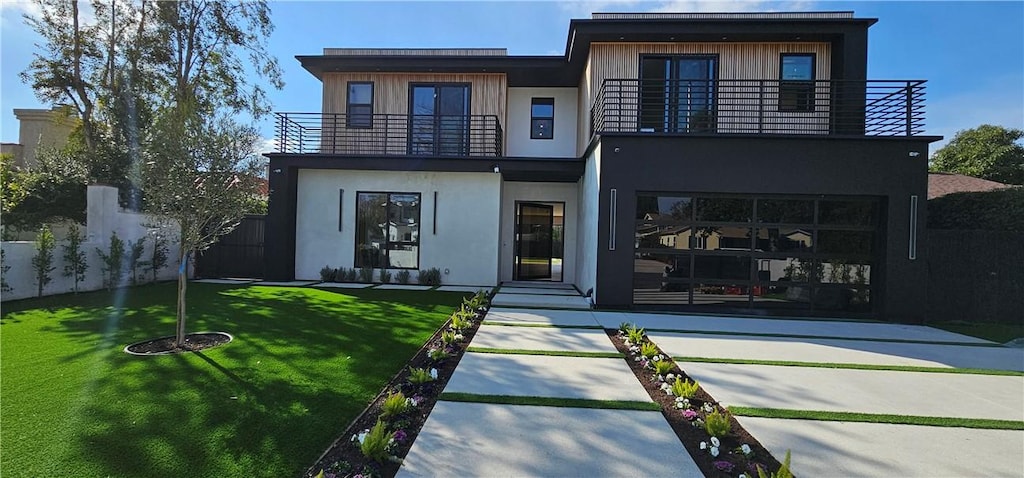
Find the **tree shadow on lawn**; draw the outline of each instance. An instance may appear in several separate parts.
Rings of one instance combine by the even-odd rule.
[[[375,291],[350,291],[190,284],[190,331],[223,330],[236,336],[232,343],[200,353],[153,357],[132,357],[119,351],[126,343],[173,333],[174,285],[138,293],[129,288],[121,314],[110,305],[111,294],[84,298],[84,306],[55,308],[55,321],[43,330],[67,335],[86,349],[60,358],[71,366],[87,361],[92,354],[106,369],[89,385],[93,392],[79,411],[74,460],[81,460],[105,474],[138,476],[171,474],[275,476],[300,474],[445,320],[463,295],[458,293]]]

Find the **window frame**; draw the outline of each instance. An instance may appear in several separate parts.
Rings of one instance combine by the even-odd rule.
[[[371,267],[375,269],[404,270],[418,270],[421,262],[422,240],[423,194],[419,192],[379,191],[370,191],[360,190],[356,192],[355,209],[354,248],[353,267],[357,268],[368,267],[360,263],[360,236],[360,216],[359,207],[362,202],[360,198],[363,195],[386,195],[385,218],[390,219],[389,213],[392,206],[392,196],[403,195],[413,195],[417,197],[418,209],[415,221],[418,231],[415,241],[398,240],[392,241],[387,233],[385,233],[382,250],[384,252],[383,256],[382,267]],[[416,264],[412,267],[395,267],[390,265],[390,245],[414,245],[416,249]]]
[[[555,100],[555,97],[531,97],[531,106],[530,139],[549,140],[554,139]],[[536,135],[536,130],[535,126],[538,121],[543,121],[545,120],[550,121],[550,125],[549,136],[545,137]],[[551,106],[551,117],[539,116],[534,115],[534,106]]]
[[[374,121],[373,114],[373,108],[375,97],[375,89],[374,82],[370,81],[348,81],[346,84],[346,128],[351,129],[372,129]],[[369,103],[352,103],[351,87],[359,85],[368,85],[370,88],[370,98]],[[352,106],[363,107],[368,106],[370,110],[368,116],[369,122],[359,121],[353,121]],[[355,113],[360,117],[364,113]]]
[[[815,87],[817,79],[817,62],[816,53],[810,52],[786,52],[779,55],[779,78],[778,101],[777,107],[779,112],[799,113],[816,111],[816,94]],[[804,57],[810,59],[810,79],[804,80],[788,80],[783,78],[785,61],[786,57]],[[783,97],[787,94],[794,96],[792,105],[784,104]]]

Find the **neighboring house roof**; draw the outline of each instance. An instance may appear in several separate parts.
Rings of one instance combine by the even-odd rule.
[[[257,194],[263,197],[269,197],[269,182],[267,178],[257,177],[256,179],[258,183],[257,186]]]
[[[928,179],[928,199],[932,199],[953,193],[964,192],[981,192],[1009,188],[1013,186],[1002,183],[969,176],[960,174],[939,172],[930,172]]]

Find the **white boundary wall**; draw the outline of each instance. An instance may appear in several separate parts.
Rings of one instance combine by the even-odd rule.
[[[161,234],[167,241],[168,253],[168,265],[157,274],[158,280],[174,279],[179,266],[177,262],[179,244],[177,227],[166,226],[162,228],[155,226],[156,222],[148,215],[124,211],[118,204],[118,190],[112,186],[90,185],[87,194],[87,225],[82,232],[86,236],[81,248],[86,255],[89,266],[85,274],[85,280],[79,283],[79,291],[97,290],[103,287],[102,263],[96,249],[108,252],[111,233],[116,232],[119,238],[125,242],[126,255],[129,241],[135,241],[146,236],[145,250],[142,261],[152,256],[155,234]],[[34,241],[12,241],[1,243],[5,254],[4,265],[11,267],[3,278],[13,290],[2,294],[3,301],[37,296],[37,285],[31,259],[36,253]],[[53,251],[55,269],[50,273],[51,281],[44,289],[43,296],[73,292],[74,278],[62,276],[65,264],[62,247],[67,242],[58,240]],[[139,283],[144,283],[151,279],[151,275],[140,269]],[[130,280],[130,272],[123,277],[126,285]]]

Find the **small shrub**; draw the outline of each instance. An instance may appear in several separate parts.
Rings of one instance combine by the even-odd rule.
[[[627,322],[621,322],[618,329],[621,333],[626,334],[627,334],[629,330],[637,329],[636,328],[635,324]]]
[[[339,282],[345,282],[347,272],[347,268],[343,267],[333,269],[333,276],[330,281],[341,283]]]
[[[328,266],[324,266],[320,271],[320,277],[322,282],[331,282],[336,274],[336,270]]]
[[[653,363],[654,371],[656,375],[665,375],[669,373],[673,369],[675,364],[671,360],[665,359]]]
[[[699,387],[698,383],[695,381],[685,380],[677,377],[672,385],[672,391],[675,396],[689,399],[695,395]]]
[[[640,344],[644,343],[645,331],[643,328],[637,328],[634,326],[627,330],[627,338],[634,344]]]
[[[414,384],[421,384],[429,382],[435,379],[436,371],[433,375],[431,371],[424,368],[411,368],[408,380]]]
[[[153,283],[157,281],[158,272],[166,266],[169,258],[169,249],[167,245],[167,240],[160,234],[154,236],[154,244],[152,254],[147,264],[148,269],[151,271]]]
[[[461,308],[453,314],[451,322],[451,327],[456,330],[464,330],[468,328],[472,325],[470,319],[473,315],[473,313],[465,308]]]
[[[410,405],[406,397],[401,391],[391,393],[387,396],[382,404],[380,418],[384,420],[388,420],[394,417],[400,416],[409,410]]]
[[[409,270],[401,270],[396,273],[396,281],[400,284],[408,284],[411,278],[411,274]]]
[[[657,346],[650,342],[644,342],[640,347],[640,351],[641,355],[649,360],[655,356],[659,354]]]
[[[794,476],[790,470],[791,451],[787,450],[785,458],[778,471],[770,473],[766,473],[760,465],[757,466],[758,478],[794,478]]]
[[[351,282],[353,283],[357,281],[357,275],[358,273],[356,268],[352,268],[347,270],[345,277],[345,282]]]
[[[359,278],[359,282],[366,283],[373,283],[373,269],[371,268],[363,267],[358,269]]]
[[[392,278],[392,274],[391,272],[386,270],[387,269],[381,269],[380,272],[379,276],[379,280],[380,282],[385,284],[390,283]]]
[[[12,267],[6,264],[5,254],[4,250],[0,249],[0,291],[5,293],[13,290],[7,282],[6,279],[6,275],[11,268]]]
[[[428,350],[428,357],[432,360],[436,362],[442,361],[450,356],[445,350],[441,349],[435,349]]]
[[[73,278],[73,291],[78,294],[79,288],[79,283],[85,280],[85,273],[88,268],[88,263],[85,251],[83,251],[81,246],[85,239],[82,235],[80,229],[76,224],[72,224],[68,231],[67,242],[62,248],[63,252],[64,265],[63,276]]]
[[[378,420],[374,426],[369,431],[360,445],[360,448],[364,456],[373,460],[380,462],[385,461],[388,457],[387,447],[394,434],[389,432],[386,425],[383,421]]]
[[[446,345],[452,345],[456,343],[455,332],[451,331],[444,331],[441,336],[442,342]]]
[[[35,241],[36,254],[31,259],[31,264],[35,273],[38,290],[38,296],[42,297],[43,291],[45,287],[52,279],[50,273],[56,268],[53,264],[53,250],[55,247],[55,240],[53,235],[48,226],[44,226],[37,235]]]
[[[131,273],[131,284],[134,285],[138,284],[137,272],[138,272],[139,267],[146,265],[141,260],[145,250],[145,237],[142,237],[133,242],[129,240],[128,245],[129,252],[128,257],[128,268]]]
[[[431,268],[429,269],[419,271],[418,282],[423,285],[437,286],[441,286],[441,271],[437,268]]]
[[[728,415],[716,410],[705,416],[705,429],[710,436],[721,438],[727,436],[731,431],[731,424]]]
[[[108,290],[112,288],[120,285],[123,275],[123,261],[125,253],[124,242],[117,236],[116,232],[112,232],[108,252],[105,252],[98,248],[95,249],[103,264],[101,268],[104,275],[104,285]]]

